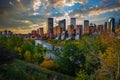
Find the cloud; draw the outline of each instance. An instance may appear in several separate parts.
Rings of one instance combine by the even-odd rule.
[[[102,8],[89,11],[88,15],[89,13],[89,17],[90,16],[103,14],[108,12],[119,11],[120,9],[120,8],[117,4],[116,6],[114,6],[102,9]]]
[[[0,2],[0,27],[11,28],[9,27],[16,29],[20,29],[20,31],[24,32],[35,28],[29,26],[32,26],[37,25],[46,27],[46,22],[47,18],[52,17],[56,20],[55,22],[57,22],[59,20],[66,18],[69,23],[71,17],[76,17],[77,19],[77,24],[79,24],[85,19],[91,16],[99,16],[100,14],[104,14],[110,12],[116,11],[120,11],[120,0],[97,0],[100,2],[96,2],[96,4],[90,2],[93,0],[6,0],[2,0],[1,2],[5,3],[3,6]],[[100,20],[98,19],[97,19],[98,21]],[[26,30],[21,30],[24,29]]]
[[[88,0],[74,0],[75,4],[77,2],[81,4],[85,4],[88,3]]]

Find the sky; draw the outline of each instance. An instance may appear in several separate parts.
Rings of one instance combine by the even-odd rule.
[[[14,32],[15,33],[27,33],[31,32],[31,30],[35,29],[35,30],[40,27],[44,27],[45,31],[46,30],[47,22],[47,18],[54,18],[54,22],[55,26],[56,26],[59,20],[66,19],[67,21],[67,25],[71,24],[70,23],[70,18],[74,18],[78,19],[76,20],[78,25],[83,23],[84,20],[88,20],[92,23],[99,24],[105,24],[103,23],[109,19],[107,18],[114,17],[117,23],[118,19],[120,19],[120,0],[1,0],[0,3],[0,31],[5,30],[10,30]]]

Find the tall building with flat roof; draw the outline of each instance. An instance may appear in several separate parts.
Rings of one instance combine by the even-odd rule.
[[[89,20],[84,20],[84,34],[88,34],[89,32]]]
[[[62,28],[58,26],[57,26],[55,27],[54,28],[54,35],[55,37],[62,33],[62,31],[61,33]]]
[[[52,18],[48,18],[48,33],[50,38],[53,38],[54,36],[53,28],[54,26],[54,19]]]
[[[64,20],[60,20],[58,23],[61,28],[62,28],[62,32],[66,30],[66,19],[62,19]]]
[[[84,27],[89,27],[89,20],[84,20]]]
[[[107,32],[107,22],[104,23],[104,28],[103,29],[106,34]]]
[[[76,25],[76,40],[80,40],[82,38],[83,32],[83,25]]]
[[[91,23],[90,22],[89,30],[89,34],[93,34],[95,31],[94,25]]]
[[[98,25],[98,29],[100,35],[101,34],[103,33],[103,25]]]
[[[74,26],[75,28],[76,24],[76,18],[71,18],[71,20],[70,24]]]
[[[39,27],[41,28],[37,29],[37,32],[39,35],[44,34],[44,28],[43,27]]]

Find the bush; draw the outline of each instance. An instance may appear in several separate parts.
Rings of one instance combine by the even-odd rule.
[[[40,65],[42,68],[53,69],[55,66],[56,68],[56,66],[53,60],[52,60],[47,57],[45,57],[44,60]]]

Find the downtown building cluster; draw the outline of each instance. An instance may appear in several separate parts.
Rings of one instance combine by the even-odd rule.
[[[115,33],[115,25],[116,27],[115,23],[115,19],[113,18],[109,18],[108,21],[101,25],[97,25],[92,23],[91,24],[89,20],[84,20],[84,24],[83,22],[84,25],[76,25],[76,18],[71,18],[70,25],[66,26],[66,21],[65,19],[61,20],[58,22],[58,26],[53,27],[55,26],[53,24],[54,20],[53,18],[48,18],[48,23],[47,27],[48,27],[47,31],[48,29],[47,33],[48,33],[47,37],[51,38],[55,38],[59,40],[68,40],[70,39],[75,40],[79,40],[83,38],[81,37],[85,34],[94,35],[105,34],[110,35],[114,35]],[[120,26],[120,23],[119,24]]]
[[[70,21],[70,25],[67,25],[66,20],[67,19],[60,20],[58,21],[58,25],[56,26],[54,26],[54,18],[48,18],[47,21],[47,33],[44,33],[44,28],[42,27],[40,27],[36,30],[32,30],[31,33],[25,34],[13,34],[13,32],[8,30],[0,31],[0,36],[3,35],[8,37],[15,36],[22,36],[27,39],[45,39],[43,38],[47,39],[45,38],[50,39],[65,40],[79,40],[83,38],[81,37],[85,34],[90,35],[100,35],[102,34],[107,35],[114,36],[116,27],[114,26],[116,26],[115,23],[115,18],[110,18],[105,22],[103,22],[105,23],[101,25],[97,25],[92,23],[91,24],[89,20],[84,20],[83,25],[76,25],[76,18],[71,18]],[[118,25],[120,26],[120,19]]]

